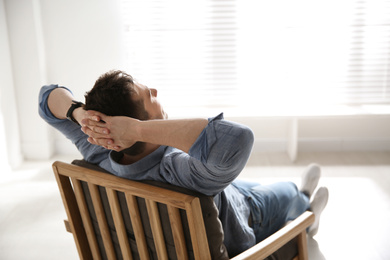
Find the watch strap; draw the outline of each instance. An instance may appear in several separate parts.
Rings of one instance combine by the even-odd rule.
[[[73,114],[74,110],[78,108],[83,106],[84,105],[83,103],[78,101],[72,100],[72,104],[68,110],[66,116],[67,119],[74,122],[79,125],[80,125],[75,119],[73,116]]]

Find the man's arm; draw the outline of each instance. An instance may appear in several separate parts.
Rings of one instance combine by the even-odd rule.
[[[141,122],[127,117],[107,117],[95,112],[89,111],[89,119],[82,120],[83,131],[96,139],[90,138],[90,142],[96,144],[107,146],[111,149],[119,150],[127,147],[137,140],[145,140],[152,142],[175,147],[187,152],[187,155],[167,148],[167,153],[163,156],[159,170],[158,178],[162,178],[171,184],[196,190],[207,195],[215,195],[227,187],[240,173],[244,167],[250,155],[254,140],[253,132],[247,126],[224,120],[222,114],[208,120],[200,119],[170,120],[154,120]],[[139,175],[132,172],[127,172],[122,176],[132,179],[143,179]],[[115,139],[116,136],[124,136],[124,141],[120,139]],[[143,135],[137,132],[144,131]],[[122,147],[114,147],[118,144]],[[103,119],[106,123],[99,121]]]
[[[48,107],[53,115],[57,118],[60,119],[66,119],[66,115],[68,110],[71,106],[72,105],[73,95],[67,90],[63,88],[57,88],[52,91],[51,92],[49,96],[47,101]],[[73,111],[73,116],[75,120],[80,123],[85,114],[86,113],[84,109],[80,107],[81,108],[78,108]]]
[[[145,142],[149,142],[155,144],[164,145],[174,147],[188,153],[190,149],[197,139],[200,134],[207,125],[209,120],[205,119],[198,118],[196,119],[189,119],[167,120],[161,120],[141,121],[139,125],[138,130],[140,141]]]
[[[88,136],[83,133],[79,125],[66,119],[66,114],[72,102],[73,96],[71,90],[63,86],[54,84],[42,86],[42,87],[39,93],[39,101],[38,112],[42,119],[50,125],[59,131],[75,145],[86,160],[91,163],[98,164],[105,160],[109,160],[107,156],[109,151],[101,147],[90,144],[87,140]],[[81,122],[83,113],[86,114],[86,111],[82,108],[74,109],[73,116],[78,122]]]
[[[194,142],[208,123],[207,119],[162,120],[141,121],[127,117],[110,117],[96,112],[90,117],[90,128],[83,127],[83,131],[94,139],[90,139],[92,144],[97,144],[115,150],[121,150],[131,146],[136,142],[143,142],[174,147],[184,151],[188,152]],[[72,103],[73,95],[67,90],[63,88],[56,88],[50,94],[48,100],[48,106],[53,115],[59,119],[66,119],[66,114]],[[85,116],[85,111],[81,108],[76,108],[73,113],[74,118],[80,123]],[[107,123],[100,123],[100,119]],[[104,131],[110,134],[104,135]],[[92,128],[93,124],[96,127]]]
[[[83,127],[82,130],[92,138],[88,139],[91,143],[104,146],[114,150],[121,150],[131,146],[136,142],[143,142],[174,147],[186,152],[188,152],[200,134],[208,123],[208,119],[192,119],[170,120],[156,120],[142,121],[127,117],[112,117],[93,111],[89,111],[89,120],[82,120]],[[104,124],[100,120],[105,122]]]

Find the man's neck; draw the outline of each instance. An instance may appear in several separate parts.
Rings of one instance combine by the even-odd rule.
[[[159,145],[152,144],[148,143],[147,142],[145,148],[143,152],[137,155],[132,156],[132,155],[123,154],[123,156],[119,161],[119,163],[123,165],[127,165],[132,164],[142,159],[156,150],[161,146]]]

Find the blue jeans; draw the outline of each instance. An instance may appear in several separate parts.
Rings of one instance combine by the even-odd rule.
[[[240,192],[246,196],[250,206],[252,221],[252,227],[255,233],[257,243],[271,235],[285,225],[286,222],[296,218],[305,211],[309,209],[310,205],[309,198],[297,189],[296,184],[289,182],[280,182],[269,185],[261,185],[256,183],[240,180],[236,180],[233,184]]]

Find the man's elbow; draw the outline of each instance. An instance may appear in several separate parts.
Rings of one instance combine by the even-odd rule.
[[[237,145],[235,150],[235,154],[232,159],[233,164],[236,164],[231,166],[233,171],[235,171],[237,176],[240,173],[245,166],[251,154],[254,142],[254,133],[249,127],[243,126],[241,133],[238,137],[237,141]]]
[[[248,127],[246,126],[242,126],[240,133],[237,137],[236,142],[236,152],[238,152],[243,159],[247,159],[250,155],[253,147],[254,141],[254,134],[252,130]]]
[[[254,134],[252,130],[248,127],[244,127],[242,133],[242,144],[243,142],[246,146],[246,147],[250,149],[251,152],[254,142]]]
[[[245,126],[241,126],[241,130],[237,132],[235,137],[234,142],[230,143],[230,147],[223,152],[217,167],[222,170],[225,174],[230,175],[235,179],[240,173],[245,166],[249,158],[252,151],[254,140],[254,136],[253,131],[249,128]]]

